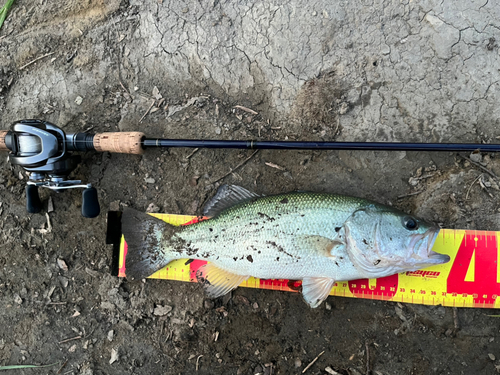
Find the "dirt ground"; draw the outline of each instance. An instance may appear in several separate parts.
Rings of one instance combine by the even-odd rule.
[[[495,309],[458,309],[456,319],[452,308],[331,297],[317,309],[311,310],[298,294],[240,288],[223,298],[209,301],[197,285],[170,281],[129,281],[112,276],[112,246],[106,244],[106,212],[128,206],[144,211],[153,203],[160,212],[196,214],[222,183],[236,184],[265,195],[296,190],[330,192],[370,198],[439,223],[446,228],[500,230],[499,188],[500,162],[496,154],[475,155],[448,153],[312,151],[260,151],[245,164],[232,172],[252,151],[226,150],[150,149],[142,156],[86,153],[73,176],[97,187],[102,211],[96,220],[81,217],[81,191],[41,192],[45,210],[40,214],[26,214],[24,189],[27,177],[20,168],[10,166],[5,153],[0,163],[0,365],[58,363],[50,368],[5,371],[22,374],[301,374],[308,364],[324,352],[305,374],[325,374],[327,366],[340,374],[494,374],[500,372],[500,332]],[[185,9],[160,0],[145,4],[124,1],[36,2],[18,0],[0,33],[0,129],[7,129],[15,119],[34,118],[49,120],[69,132],[139,130],[152,137],[224,139],[298,140],[364,140],[493,142],[497,134],[498,112],[485,110],[497,104],[498,83],[491,83],[481,95],[468,97],[453,85],[465,87],[442,70],[427,101],[415,93],[416,110],[389,96],[391,80],[357,82],[392,60],[387,54],[352,66],[353,72],[322,66],[321,73],[313,75],[292,64],[267,83],[264,63],[243,65],[253,81],[247,85],[236,68],[226,70],[236,87],[218,78],[218,72],[204,73],[203,58],[178,60],[170,42],[185,37],[180,31],[175,40],[162,21],[168,8],[187,24],[208,11],[203,4],[189,3]],[[461,39],[484,53],[486,64],[470,68],[484,72],[499,55],[495,39],[484,25],[476,45],[464,30]],[[422,20],[427,11],[408,4],[410,15],[390,13],[380,17]],[[400,90],[410,98],[425,79],[417,78]],[[224,25],[233,19],[223,8],[219,19],[210,19],[210,25]],[[438,103],[440,113],[421,120],[417,118]],[[204,36],[186,30],[186,45]],[[335,52],[331,44],[318,47],[326,57]],[[48,229],[46,212],[50,197],[54,205]],[[443,48],[435,51],[442,64],[448,59]],[[159,35],[147,34],[147,24],[158,29]],[[234,107],[238,105],[255,110],[258,115]],[[213,1],[214,10],[228,5]],[[281,62],[270,59],[269,70]],[[158,306],[172,311],[159,315]],[[447,91],[447,100],[434,94]],[[388,107],[398,116],[384,115]],[[438,35],[421,33],[432,41]],[[150,44],[161,52],[147,52]],[[380,96],[391,105],[380,104]],[[382,115],[373,122],[372,113]],[[168,68],[180,71],[176,77]]]

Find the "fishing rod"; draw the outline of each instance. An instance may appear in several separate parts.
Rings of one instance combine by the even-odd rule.
[[[67,178],[81,161],[81,157],[71,153],[90,151],[132,154],[142,154],[147,148],[169,148],[173,147],[196,148],[262,149],[289,150],[373,150],[396,151],[439,151],[458,152],[463,151],[500,152],[500,144],[448,143],[409,143],[387,142],[327,142],[277,141],[201,140],[148,138],[141,132],[77,133],[67,134],[57,126],[43,120],[22,120],[13,124],[10,130],[0,130],[0,151],[10,151],[9,158],[11,164],[20,166],[30,173],[26,188],[27,208],[28,213],[39,213],[42,207],[38,192],[39,186],[58,191],[73,188],[83,188],[82,199],[82,216],[90,218],[98,216],[100,212],[96,189],[89,183],[84,185],[80,180],[71,180]]]

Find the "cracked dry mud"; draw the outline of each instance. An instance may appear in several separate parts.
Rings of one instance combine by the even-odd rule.
[[[7,129],[16,119],[43,118],[73,132],[92,128],[93,132],[135,130],[153,137],[243,139],[474,142],[498,142],[500,66],[500,5],[495,1],[301,1],[252,3],[248,1],[137,1],[101,0],[49,2],[17,0],[0,34],[0,129]],[[323,375],[327,366],[342,374],[366,373],[366,345],[368,341],[373,374],[495,374],[500,363],[500,339],[495,310],[459,309],[460,330],[454,328],[453,309],[331,297],[317,310],[310,310],[297,294],[237,288],[232,296],[209,302],[197,285],[164,281],[125,281],[111,276],[112,247],[105,245],[106,216],[87,221],[80,216],[80,192],[70,190],[61,194],[42,192],[45,208],[50,194],[56,211],[50,213],[52,232],[40,232],[46,221],[45,216],[25,213],[24,180],[3,156],[0,169],[0,364],[60,364],[41,372],[51,374],[189,374],[268,374],[299,374],[321,351],[326,351],[306,373]],[[193,214],[221,183],[235,183],[264,194],[296,190],[334,192],[370,198],[417,214],[449,228],[500,230],[497,181],[458,155],[452,153],[263,151],[218,183],[213,184],[251,154],[248,150],[150,150],[141,156],[86,153],[74,175],[98,188],[102,211],[127,205],[145,211],[152,203],[162,212]],[[475,156],[487,169],[500,176],[498,155]],[[235,105],[253,109],[258,115],[239,109]],[[27,375],[41,370],[19,370]]]

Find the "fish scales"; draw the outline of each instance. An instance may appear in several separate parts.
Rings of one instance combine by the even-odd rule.
[[[296,193],[285,195],[267,197],[251,200],[230,208],[215,218],[185,227],[178,235],[189,247],[183,252],[178,253],[177,258],[193,257],[213,262],[222,269],[243,275],[250,275],[264,279],[271,278],[300,279],[307,276],[330,275],[334,274],[341,278],[343,273],[350,273],[353,266],[346,253],[338,255],[344,259],[325,260],[325,255],[307,247],[303,236],[318,236],[333,238],[337,235],[335,229],[341,227],[346,219],[358,208],[367,204],[366,200],[328,194],[314,193]],[[165,248],[168,252],[169,247],[167,242]]]

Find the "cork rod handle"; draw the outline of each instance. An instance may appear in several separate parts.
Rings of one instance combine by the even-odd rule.
[[[96,151],[102,152],[106,151],[114,153],[141,154],[145,151],[144,150],[141,145],[141,141],[146,136],[141,132],[118,132],[114,133],[96,133],[93,140],[93,144]]]
[[[6,145],[5,139],[8,132],[9,131],[0,130],[0,151],[7,151],[9,150],[7,146]]]

